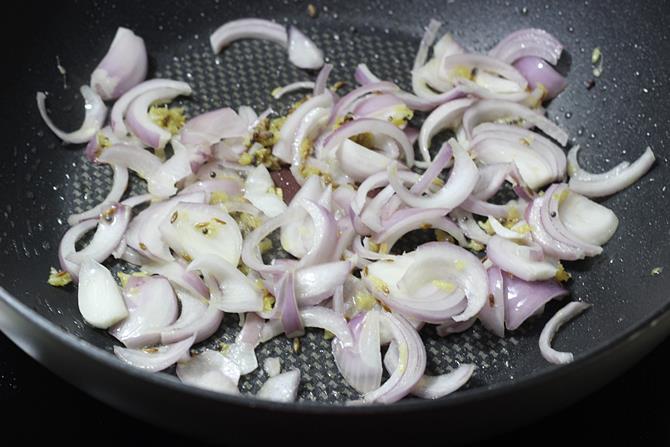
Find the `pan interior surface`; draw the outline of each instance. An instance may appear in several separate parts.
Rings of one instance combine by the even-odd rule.
[[[101,2],[71,3],[50,14],[42,12],[35,18],[40,35],[27,38],[12,75],[2,74],[13,93],[1,115],[5,133],[5,147],[0,156],[4,200],[0,217],[0,249],[6,261],[0,274],[0,284],[26,305],[68,333],[110,352],[115,343],[111,336],[85,325],[78,311],[75,287],[53,288],[46,283],[50,266],[57,266],[57,249],[69,215],[87,209],[104,198],[111,184],[111,169],[87,162],[80,147],[63,147],[41,122],[34,101],[34,92],[47,90],[53,118],[64,127],[75,128],[82,115],[78,86],[87,83],[89,75],[104,53],[118,25],[129,27],[145,39],[150,56],[150,76],[184,80],[193,86],[194,95],[181,103],[191,116],[219,107],[249,105],[259,113],[270,106],[282,112],[297,96],[276,101],[269,94],[276,86],[315,77],[292,66],[280,46],[264,41],[239,41],[215,56],[209,45],[209,34],[219,25],[236,17],[259,16],[297,25],[318,44],[335,68],[330,80],[352,83],[355,65],[364,61],[377,75],[410,90],[410,70],[423,28],[432,17],[444,21],[441,32],[449,31],[469,50],[486,51],[508,33],[524,27],[542,27],[559,38],[566,47],[559,67],[567,73],[568,88],[548,106],[548,116],[569,132],[572,144],[580,144],[583,166],[598,172],[625,160],[635,160],[648,145],[657,153],[657,163],[650,173],[628,190],[603,201],[620,217],[620,227],[600,257],[570,264],[572,297],[595,304],[593,309],[566,327],[555,340],[556,348],[575,352],[577,359],[636,327],[668,306],[670,280],[670,218],[666,188],[669,178],[666,147],[670,120],[664,93],[668,77],[670,44],[666,33],[661,39],[649,32],[622,40],[621,29],[656,29],[665,34],[663,5],[592,2],[547,6],[539,2],[514,3],[489,1],[451,2],[337,2],[320,7],[317,18],[308,17],[306,2],[224,2],[198,3],[169,1],[165,2]],[[501,340],[477,324],[466,333],[440,338],[431,327],[423,330],[430,374],[442,374],[465,362],[478,365],[468,388],[516,382],[553,368],[541,358],[536,342],[543,324],[563,303],[551,303],[543,316],[534,319]],[[291,341],[280,336],[256,349],[260,365],[266,357],[281,357],[283,371],[297,368],[302,372],[299,400],[339,404],[359,397],[339,375],[322,331],[310,330],[303,338],[299,354],[293,351]],[[218,334],[202,345],[215,348],[222,342],[232,342],[239,329],[237,316],[228,313]],[[266,378],[261,368],[241,380],[242,393],[255,393]],[[600,46],[606,63],[602,77],[593,78],[590,52]],[[139,192],[143,186],[135,179],[128,193]],[[66,71],[65,79],[58,71],[56,56]],[[666,268],[659,276],[650,274],[655,267]],[[595,86],[589,89],[584,85],[595,79]]]

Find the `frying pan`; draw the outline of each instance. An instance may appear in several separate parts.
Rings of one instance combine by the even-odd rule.
[[[4,38],[10,55],[1,72],[5,94],[0,116],[2,122],[0,244],[3,260],[0,275],[0,328],[27,353],[82,390],[125,412],[158,425],[211,440],[242,441],[275,438],[286,430],[322,437],[333,429],[345,428],[340,437],[366,430],[382,440],[404,433],[434,433],[449,441],[470,440],[514,427],[562,408],[606,383],[642,357],[670,332],[670,215],[665,186],[670,179],[667,163],[670,114],[665,93],[670,65],[670,41],[664,19],[669,13],[666,2],[431,1],[350,1],[316,2],[319,13],[315,19],[307,15],[307,1],[190,1],[164,0],[143,2],[71,1],[53,5],[22,3],[26,9],[10,18],[21,32]],[[292,353],[289,341],[279,338],[258,349],[259,361],[268,356],[281,356],[284,368],[299,367],[303,373],[298,403],[288,405],[218,394],[185,386],[169,373],[151,375],[121,364],[111,353],[113,341],[107,334],[85,325],[77,309],[75,288],[52,288],[46,283],[49,267],[57,264],[57,243],[66,229],[65,217],[102,199],[111,183],[109,171],[86,162],[80,147],[63,147],[41,122],[33,98],[38,89],[50,92],[50,107],[58,124],[74,129],[83,117],[77,92],[104,53],[118,25],[129,27],[145,38],[150,55],[150,75],[190,81],[196,94],[184,104],[191,115],[222,106],[283,107],[268,96],[273,87],[310,76],[291,66],[280,48],[268,42],[246,41],[236,43],[217,57],[210,52],[208,35],[227,20],[253,15],[299,25],[323,50],[336,67],[332,79],[351,81],[355,64],[365,62],[382,77],[409,88],[409,69],[424,27],[432,17],[441,20],[467,48],[483,52],[508,33],[524,27],[542,27],[559,38],[566,48],[558,68],[568,75],[569,88],[550,104],[547,112],[583,146],[582,163],[592,171],[603,170],[624,159],[634,160],[649,144],[659,158],[653,170],[636,185],[604,201],[620,217],[621,225],[601,256],[570,264],[572,296],[594,304],[594,308],[565,327],[554,342],[558,349],[576,352],[575,363],[561,367],[547,364],[540,356],[536,341],[543,324],[562,304],[551,304],[544,314],[502,340],[490,335],[477,325],[470,332],[441,339],[428,329],[425,334],[429,373],[446,372],[460,361],[476,362],[478,370],[466,388],[446,398],[433,401],[409,399],[387,406],[345,406],[343,402],[356,396],[340,378],[321,333],[307,332],[299,354]],[[605,67],[601,78],[592,78],[590,58],[594,47],[601,47]],[[226,316],[217,340],[230,340],[238,329],[234,316]],[[247,377],[240,385],[244,395],[258,390],[262,376]],[[66,71],[67,89],[57,68],[56,56]],[[667,270],[656,276],[649,274],[657,266]]]

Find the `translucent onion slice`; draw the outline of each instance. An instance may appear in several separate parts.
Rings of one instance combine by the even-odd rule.
[[[559,364],[564,364],[571,363],[575,356],[570,352],[558,352],[551,347],[551,341],[556,333],[562,325],[579,315],[591,306],[587,303],[574,301],[569,303],[556,313],[546,324],[541,333],[539,340],[539,345],[542,356],[550,363]]]

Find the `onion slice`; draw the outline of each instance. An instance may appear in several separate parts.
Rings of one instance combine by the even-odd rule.
[[[561,326],[583,312],[591,306],[591,304],[575,301],[569,303],[560,310],[547,322],[542,331],[539,340],[539,345],[542,356],[550,363],[559,364],[566,364],[572,362],[575,356],[570,352],[558,352],[551,347],[551,342],[554,336]]]
[[[186,355],[188,355],[189,350],[195,341],[195,334],[193,336],[173,344],[162,346],[155,348],[148,348],[141,350],[128,349],[117,346],[114,347],[114,354],[122,361],[130,365],[148,372],[157,372],[167,368],[174,364]]]
[[[240,371],[237,365],[219,352],[208,349],[192,357],[186,362],[181,361],[177,363],[176,373],[178,378],[184,383],[190,385],[222,393],[235,395],[239,394],[238,383],[240,376]]]
[[[81,314],[87,323],[97,328],[106,329],[127,317],[128,311],[118,288],[108,269],[92,259],[88,259],[83,262],[79,274],[78,299],[78,307]]]
[[[256,395],[256,397],[261,399],[287,403],[295,401],[300,381],[300,370],[293,370],[291,371],[285,372],[269,378],[261,387],[261,388]]]
[[[101,212],[106,204],[108,204],[120,201],[127,187],[128,181],[128,171],[125,166],[111,165],[113,172],[113,180],[111,189],[103,201],[87,211],[69,216],[68,221],[68,225],[74,225],[86,219],[96,218]]]
[[[79,129],[68,133],[60,129],[56,126],[48,115],[46,108],[46,94],[39,91],[36,95],[37,104],[39,112],[46,125],[65,143],[78,144],[85,143],[92,139],[103,126],[107,112],[107,108],[98,94],[93,91],[89,86],[84,85],[80,89],[81,94],[84,99],[85,118]]]

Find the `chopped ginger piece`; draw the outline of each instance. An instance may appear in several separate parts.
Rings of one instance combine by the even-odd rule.
[[[159,106],[154,105],[149,108],[149,116],[154,123],[174,135],[178,133],[180,129],[184,126],[186,119],[183,107],[177,107],[169,108],[165,105]]]
[[[480,227],[488,234],[490,235],[494,235],[495,231],[492,226],[489,220],[488,220],[484,222],[479,221],[477,222]]]
[[[564,266],[559,261],[558,269],[557,273],[555,275],[555,279],[560,282],[566,282],[571,279],[572,276],[569,272],[565,271]]]
[[[479,252],[484,250],[485,248],[485,246],[479,242],[474,240],[470,240],[468,244],[468,248],[474,251]]]
[[[258,247],[261,253],[265,253],[273,248],[273,244],[271,240],[269,238],[265,238],[259,243]]]
[[[71,274],[65,271],[57,270],[54,267],[50,268],[50,272],[48,280],[48,284],[57,287],[63,287],[72,282]]]
[[[449,79],[465,79],[472,80],[473,76],[473,71],[471,68],[464,66],[457,66],[449,72]]]
[[[226,193],[221,191],[215,191],[211,193],[209,203],[212,205],[221,204],[229,201],[230,200],[230,196]]]
[[[360,291],[353,297],[353,301],[356,308],[360,311],[369,311],[374,307],[377,302],[373,295],[366,291]]]
[[[455,284],[452,283],[447,281],[441,280],[432,280],[431,283],[434,286],[448,293],[449,293],[453,292],[456,288]]]
[[[254,157],[250,154],[246,152],[245,152],[240,155],[238,161],[241,165],[246,166],[250,165],[253,163]]]
[[[271,311],[274,307],[275,301],[276,301],[275,297],[268,293],[263,296],[263,312],[267,312]]]
[[[368,278],[378,290],[382,291],[385,294],[389,294],[390,290],[387,284],[382,280],[381,279],[371,275],[369,275]]]

